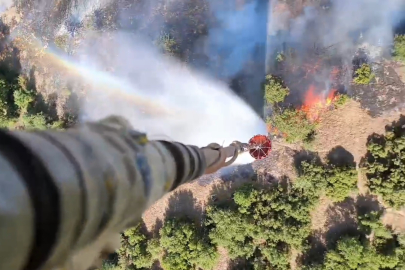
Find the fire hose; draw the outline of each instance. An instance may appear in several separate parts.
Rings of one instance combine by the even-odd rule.
[[[56,269],[87,270],[95,265],[101,253],[112,252],[119,247],[119,234],[139,222],[145,210],[164,195],[182,184],[232,164],[240,153],[248,152],[256,159],[263,159],[271,151],[271,143],[266,136],[260,135],[253,137],[248,143],[234,142],[225,148],[215,143],[202,148],[176,142],[160,141],[148,141],[146,135],[133,130],[127,121],[119,117],[109,117],[99,122],[83,124],[77,127],[63,131],[0,131],[0,269],[15,270],[41,270]]]

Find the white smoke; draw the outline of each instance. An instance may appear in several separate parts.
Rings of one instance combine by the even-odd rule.
[[[70,11],[71,16],[75,18],[76,20],[81,21],[88,15],[89,15],[93,12],[98,9],[101,9],[105,7],[109,4],[113,2],[113,0],[87,0],[85,1],[78,1],[73,5],[71,7],[71,13]]]
[[[271,54],[280,49],[280,45],[284,43],[291,44],[297,43],[304,47],[309,48],[317,44],[327,48],[332,48],[343,57],[352,57],[354,52],[358,47],[360,43],[368,43],[373,45],[387,48],[392,44],[394,33],[394,27],[398,24],[400,20],[405,18],[405,0],[330,0],[328,4],[324,5],[324,9],[317,7],[306,7],[301,15],[295,18],[290,13],[288,9],[284,9],[283,12],[273,12],[273,17],[269,22],[268,31],[273,37],[268,45],[268,53]],[[273,10],[283,2],[276,0],[272,4]]]
[[[1,0],[0,3],[0,14],[7,10],[9,8],[13,5],[13,0]]]

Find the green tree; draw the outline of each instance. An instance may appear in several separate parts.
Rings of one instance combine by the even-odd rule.
[[[32,115],[28,115],[28,114],[23,116],[20,122],[22,128],[26,130],[44,130],[49,128],[47,121],[44,114],[42,113],[37,113],[39,114]],[[19,123],[16,124],[19,125]]]
[[[392,232],[384,225],[383,225],[381,221],[382,211],[374,211],[359,217],[359,230],[367,235],[373,236],[369,239],[372,243],[372,244],[378,247],[379,246],[394,238]]]
[[[3,118],[9,115],[11,109],[12,111],[12,104],[10,104],[9,100],[9,96],[10,88],[6,81],[2,79],[0,81],[0,114]]]
[[[13,94],[14,96],[14,102],[20,111],[21,116],[22,115],[28,112],[29,105],[35,100],[36,94],[33,90],[28,89],[28,84],[26,79],[24,76],[20,75],[18,78],[18,82],[16,86],[17,86]]]
[[[278,129],[281,133],[285,134],[286,142],[293,143],[303,141],[307,141],[311,139],[311,135],[313,135],[316,129],[316,123],[312,123],[307,117],[306,113],[292,108],[288,108],[282,111],[275,111],[273,116],[266,121]]]
[[[405,61],[405,35],[397,35],[394,40],[394,49],[393,53],[394,59],[398,60],[399,61]]]
[[[125,268],[122,268],[111,263],[110,263],[106,262],[108,263],[103,263],[102,268],[101,266],[101,270],[125,270]]]
[[[120,258],[119,262],[121,269],[150,269],[154,262],[158,257],[150,252],[148,248],[148,240],[146,235],[142,231],[142,224],[138,224],[137,226],[124,232],[122,239],[122,245],[118,253]]]
[[[362,66],[355,71],[356,75],[353,81],[354,81],[355,84],[359,84],[364,85],[370,84],[371,81],[375,78],[375,74],[373,73],[371,68],[370,65],[364,64]]]
[[[177,56],[179,53],[179,48],[178,44],[174,38],[170,35],[166,33],[162,35],[161,35],[158,41],[157,40],[158,45],[163,51],[165,54],[173,56]]]
[[[16,105],[19,109],[21,113],[22,114],[23,114],[27,113],[29,105],[35,100],[35,93],[32,91],[26,91],[22,89],[17,89],[19,90],[14,91],[14,101]]]
[[[325,166],[316,164],[316,161],[307,162],[309,161],[303,161],[300,165],[298,173],[299,177],[295,180],[295,186],[300,189],[308,196],[309,196],[314,203],[325,190],[327,186],[327,182],[326,177],[327,174]]]
[[[376,270],[389,269],[395,269],[401,263],[400,261],[403,254],[402,249],[396,249],[390,254],[383,254],[378,252],[376,248],[368,243],[363,243],[356,237],[345,237],[337,243],[336,249],[327,252],[323,269],[328,270],[364,269]]]
[[[336,166],[329,164],[326,165],[320,164],[319,165],[314,162],[303,161],[301,164],[298,178],[295,185],[305,191],[308,196],[311,196],[312,200],[316,201],[323,192],[334,202],[340,202],[346,199],[352,191],[356,190],[357,180],[357,172],[354,166]]]
[[[382,212],[373,212],[359,216],[359,230],[357,236],[351,236],[345,235],[341,237],[333,247],[327,251],[322,263],[317,265],[307,265],[303,267],[304,269],[331,270],[362,269],[378,270],[397,269],[404,269],[404,259],[405,251],[404,247],[400,242],[398,236],[389,228],[383,225],[380,219]]]
[[[325,191],[326,191],[326,195],[330,198],[335,202],[340,202],[345,200],[349,196],[351,192],[357,189],[356,184],[357,186],[358,175],[355,167],[345,166],[337,166],[329,165],[326,171],[326,181],[327,183]]]
[[[166,221],[163,227],[160,231],[160,244],[164,252],[161,262],[162,267],[166,270],[179,270],[198,269],[198,268],[206,270],[211,269],[216,265],[218,258],[218,254],[215,247],[210,244],[208,240],[203,237],[198,231],[194,223],[188,220],[182,220],[172,219],[167,221]]]
[[[227,249],[231,259],[242,258],[248,260],[257,269],[290,269],[290,258],[292,249],[302,251],[306,245],[306,239],[310,233],[310,211],[313,207],[311,200],[298,189],[290,185],[285,186],[280,183],[270,189],[260,189],[251,185],[245,185],[235,192],[233,198],[234,206],[218,206],[209,208],[207,214],[208,218],[207,224],[210,228],[210,237],[212,242]]]
[[[290,92],[289,88],[285,87],[281,79],[271,75],[267,75],[265,80],[264,87],[264,94],[265,100],[267,104],[275,105],[277,103],[283,102]]]
[[[63,34],[55,37],[54,42],[57,47],[63,50],[66,50],[68,43],[69,39],[69,35],[67,34]]]
[[[383,200],[389,205],[396,208],[399,208],[405,204],[405,128],[401,127],[397,127],[386,133],[386,136],[376,136],[369,141],[367,145],[368,152],[364,166],[368,180],[368,186],[371,192],[382,196]]]

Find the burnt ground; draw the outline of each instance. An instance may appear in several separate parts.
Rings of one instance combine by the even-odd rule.
[[[402,76],[395,71],[401,69],[401,65],[397,63],[387,62],[383,63],[373,63],[372,67],[376,76],[375,80],[370,85],[352,85],[350,93],[355,100],[359,101],[363,109],[369,112],[372,117],[382,116],[404,108],[405,102],[405,86],[400,76]]]

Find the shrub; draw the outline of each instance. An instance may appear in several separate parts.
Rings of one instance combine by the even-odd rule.
[[[396,128],[391,131],[387,132],[385,136],[376,136],[369,141],[367,145],[368,151],[365,164],[366,175],[368,179],[368,186],[373,193],[381,195],[384,201],[389,205],[396,208],[399,208],[405,204],[405,129],[401,127],[402,128]]]
[[[206,270],[211,269],[216,265],[218,257],[215,247],[210,244],[208,240],[201,236],[197,231],[195,224],[187,220],[182,220],[172,219],[167,221],[166,221],[163,227],[160,231],[160,245],[164,252],[164,254],[161,260],[161,264],[165,270],[177,270],[198,269],[198,268]]]
[[[296,110],[292,108],[288,108],[280,112],[275,112],[272,118],[268,118],[267,120],[270,124],[278,129],[281,133],[285,134],[286,141],[290,143],[309,140],[314,133],[316,128],[316,124],[311,122],[307,117],[306,113],[302,111]]]
[[[20,111],[21,114],[27,113],[29,105],[35,100],[36,94],[34,91],[30,90],[27,86],[27,82],[26,78],[20,75],[18,78],[18,83],[15,90],[13,94],[14,98],[14,102]]]
[[[167,34],[163,34],[158,41],[158,46],[162,48],[163,52],[168,55],[175,56],[177,56],[179,53],[179,49],[178,45],[176,41],[171,35]]]
[[[22,114],[26,113],[28,110],[29,105],[35,100],[35,93],[32,91],[28,91],[21,89],[17,89],[19,90],[14,91],[14,101],[16,105],[19,109]]]
[[[290,92],[289,88],[285,87],[283,84],[282,80],[276,77],[271,75],[267,75],[266,78],[264,85],[264,97],[267,104],[275,105],[276,103],[283,102]]]
[[[15,119],[11,118],[11,119],[4,116],[1,116],[0,119],[0,128],[9,128],[14,126],[17,120],[18,119]]]
[[[146,268],[150,269],[157,257],[154,257],[148,248],[148,241],[146,235],[141,231],[142,225],[140,224],[135,227],[124,232],[122,239],[122,247],[120,248],[118,253],[120,258],[119,262],[121,269],[139,269]]]
[[[327,183],[325,191],[326,191],[326,195],[330,198],[335,202],[340,202],[345,200],[350,194],[354,190],[356,190],[357,180],[358,175],[356,169],[353,167],[348,166],[338,167],[330,165],[326,170],[326,181]]]
[[[373,212],[359,217],[359,230],[357,236],[351,236],[345,235],[338,241],[333,248],[327,251],[322,264],[305,266],[304,269],[323,269],[327,270],[344,269],[370,269],[374,270],[385,269],[404,269],[404,248],[401,244],[397,235],[390,229],[382,224],[380,220],[381,212]]]
[[[278,52],[276,56],[276,61],[279,62],[283,62],[286,58],[285,54],[282,52]]]
[[[299,176],[295,182],[295,186],[300,189],[306,194],[312,198],[312,200],[316,200],[325,190],[327,186],[326,174],[326,170],[324,166],[316,164],[313,160],[312,162],[303,161],[300,165],[300,171],[298,172]]]
[[[54,42],[57,47],[63,50],[65,50],[67,47],[69,39],[69,35],[67,34],[64,34],[56,36]]]
[[[296,181],[296,186],[304,190],[306,194],[315,200],[319,197],[321,193],[325,193],[333,202],[341,202],[350,195],[351,191],[356,190],[357,178],[357,172],[355,167],[347,166],[318,165],[313,162],[311,163],[305,161],[301,163],[301,169],[299,178]]]
[[[148,240],[147,236],[143,233],[141,224],[125,232],[122,237],[122,246],[119,252],[119,264],[122,269],[150,269],[155,261],[159,261],[164,270],[179,269],[197,269],[208,270],[213,268],[217,264],[218,255],[215,246],[211,245],[208,238],[199,233],[195,224],[189,220],[185,219],[180,220],[174,219],[170,219],[164,224],[159,233],[160,238],[153,238]]]
[[[350,97],[346,94],[338,94],[336,97],[336,101],[333,103],[338,107],[340,107],[346,104],[350,99]]]
[[[65,128],[65,124],[64,121],[60,120],[56,121],[55,121],[50,125],[49,126],[50,129],[59,130],[61,130]]]
[[[393,53],[394,59],[401,61],[405,61],[405,35],[397,35],[394,40],[394,49]]]
[[[257,248],[249,236],[254,235],[255,229],[256,229],[254,223],[249,220],[248,216],[244,215],[239,212],[229,208],[221,209],[223,208],[209,208],[207,212],[208,216],[208,220],[207,225],[213,227],[209,235],[213,244],[227,248],[231,260],[239,257],[244,258],[250,258],[254,253]]]
[[[378,252],[376,248],[365,241],[363,244],[358,237],[345,237],[337,242],[336,248],[327,252],[325,257],[324,266],[322,269],[331,270],[342,269],[397,269],[397,266],[401,264],[401,258],[403,254],[402,249],[398,248],[393,250],[393,253],[389,254],[385,254]]]
[[[360,68],[355,71],[356,75],[354,79],[354,83],[357,84],[366,85],[370,83],[375,77],[375,75],[372,71],[370,65],[364,64],[360,67]]]
[[[22,127],[26,130],[44,130],[48,128],[48,125],[45,117],[43,113],[37,113],[39,114],[31,115],[24,115],[21,120]]]
[[[359,230],[367,235],[371,235],[370,240],[374,246],[379,246],[386,243],[389,240],[393,239],[392,233],[387,227],[382,224],[381,219],[382,211],[374,211],[359,217]]]
[[[257,269],[290,269],[290,258],[292,249],[302,251],[306,244],[306,239],[310,233],[310,211],[313,205],[310,199],[298,189],[293,186],[285,186],[278,184],[270,190],[259,189],[251,185],[246,185],[236,191],[233,197],[234,206],[222,207],[217,206],[209,208],[207,213],[208,217],[207,224],[210,228],[210,237],[212,242],[227,249],[231,259],[242,258],[247,260]]]
[[[103,263],[101,270],[125,270],[125,268],[122,268],[111,263],[110,263],[106,262],[108,263]]]
[[[0,80],[0,115],[3,116],[7,116],[12,108],[9,106],[13,106],[12,105],[9,101],[9,96],[10,88],[6,82],[5,80]]]

